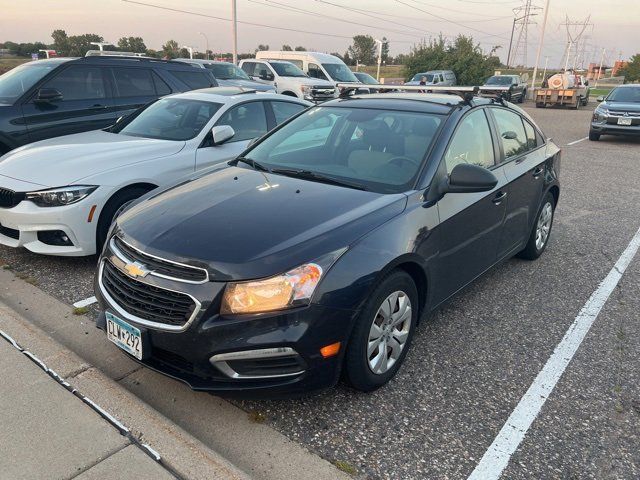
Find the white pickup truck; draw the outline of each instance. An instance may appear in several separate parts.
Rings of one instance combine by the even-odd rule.
[[[242,70],[255,81],[273,86],[277,93],[298,97],[298,98],[318,103],[332,99],[337,97],[338,93],[334,85],[326,81],[315,79],[310,77],[294,64],[287,61],[271,60],[247,59],[241,61],[239,65]]]

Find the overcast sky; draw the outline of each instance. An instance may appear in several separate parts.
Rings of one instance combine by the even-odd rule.
[[[460,33],[470,34],[487,50],[496,45],[503,46],[498,52],[504,61],[508,49],[513,17],[512,9],[522,4],[519,0],[237,0],[238,20],[300,31],[285,31],[262,26],[238,24],[239,52],[253,51],[258,44],[267,44],[273,49],[279,49],[282,44],[301,45],[310,50],[344,52],[350,43],[350,37],[361,33],[390,39],[391,54],[408,53],[412,45],[423,37],[440,33],[450,37]],[[191,45],[205,51],[206,42],[202,32],[208,37],[209,48],[215,51],[232,51],[231,22],[223,20],[231,17],[231,0],[139,0],[141,2],[223,18],[222,20],[163,10],[118,0],[0,0],[0,40],[51,42],[50,32],[59,27],[69,34],[98,33],[111,42],[123,36],[141,36],[149,48],[158,49],[167,39],[175,39],[181,45]],[[640,0],[552,0],[541,62],[549,55],[549,66],[560,66],[566,45],[565,14],[573,21],[582,21],[590,14],[593,25],[586,29],[585,63],[598,62],[603,48],[607,49],[606,64],[621,57],[625,59],[640,51]],[[526,63],[533,65],[543,17],[542,8],[533,19],[537,24],[530,25]],[[323,17],[303,13],[300,9],[327,16]],[[543,7],[546,0],[536,0]]]

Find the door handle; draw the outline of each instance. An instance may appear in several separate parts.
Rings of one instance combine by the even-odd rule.
[[[534,169],[533,173],[532,173],[534,178],[536,178],[536,179],[540,177],[544,171],[544,168],[542,167],[536,167],[538,168]]]
[[[502,202],[507,196],[507,192],[498,192],[494,198],[493,197],[492,202],[496,205],[500,205]]]
[[[102,110],[108,108],[104,105],[98,104],[95,104],[88,108],[91,110]]]

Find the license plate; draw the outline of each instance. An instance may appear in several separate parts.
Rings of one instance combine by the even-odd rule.
[[[630,118],[618,118],[617,123],[619,125],[623,125],[630,126],[632,123],[632,119]]]
[[[140,330],[106,311],[106,316],[107,338],[123,350],[141,360],[142,358],[142,338]]]

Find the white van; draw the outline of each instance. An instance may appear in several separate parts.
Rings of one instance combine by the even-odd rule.
[[[348,66],[339,58],[333,55],[324,53],[303,51],[258,51],[256,54],[256,59],[287,60],[292,63],[305,72],[308,76],[322,80],[327,80],[335,84],[340,83],[360,83]]]

